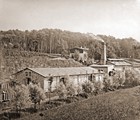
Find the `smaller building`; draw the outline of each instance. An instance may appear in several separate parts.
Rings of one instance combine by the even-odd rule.
[[[133,65],[127,62],[123,59],[116,59],[108,58],[107,64],[112,65],[114,65],[114,69],[117,71],[131,70],[132,66]]]
[[[134,68],[140,68],[140,60],[138,59],[125,59],[126,62],[130,63],[133,67]]]
[[[100,65],[94,64],[89,66],[95,69],[99,69],[97,70],[102,71],[105,73],[108,73],[114,69],[114,65]]]
[[[70,50],[70,57],[78,61],[85,62],[87,61],[88,57],[88,50],[90,49],[81,47],[76,47],[71,49]]]
[[[39,84],[46,92],[53,91],[58,87],[61,81],[62,80],[67,76],[69,76],[69,82],[74,84],[77,87],[82,84],[86,81],[90,80],[103,81],[104,72],[100,72],[96,69],[89,67],[67,67],[65,68],[26,68],[14,74],[17,81],[26,85],[30,84],[32,82]]]
[[[7,81],[4,81],[0,82],[0,102],[8,101],[9,100],[13,99],[14,95],[12,92],[11,87],[11,83],[8,79]]]

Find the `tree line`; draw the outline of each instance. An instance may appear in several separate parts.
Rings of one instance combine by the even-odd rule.
[[[89,58],[100,59],[103,51],[103,44],[99,39],[98,41],[97,36],[104,40],[106,42],[107,46],[107,57],[112,58],[117,58],[121,57],[130,58],[139,58],[139,49],[140,43],[134,39],[130,37],[121,39],[113,37],[114,36],[99,35],[95,35],[91,33],[86,33],[72,32],[64,30],[65,31],[58,29],[46,29],[27,31],[29,30],[23,31],[19,30],[15,29],[17,30],[0,31],[0,39],[1,45],[8,49],[12,48],[13,49],[17,49],[23,51],[31,51],[47,53],[56,54],[68,54],[70,49],[74,47],[85,47],[89,48],[88,54]]]

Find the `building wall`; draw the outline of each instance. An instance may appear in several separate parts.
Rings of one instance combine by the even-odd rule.
[[[70,75],[69,77],[69,81],[68,81],[71,85],[71,83],[76,87],[80,86],[87,81],[89,81],[90,78],[92,74],[84,75],[80,74],[82,75]],[[51,88],[51,91],[53,91],[59,86],[60,80],[63,76],[55,76],[53,77],[53,81],[50,87],[49,78],[49,77],[44,79],[44,88],[45,92],[49,92],[49,88]],[[95,81],[102,82],[103,80],[104,74],[96,74],[92,75],[95,76]]]
[[[100,73],[102,74],[96,74],[95,77],[95,81],[98,82],[103,82],[104,74]]]
[[[90,75],[70,75],[69,78],[69,82],[68,80],[69,84],[73,84],[75,87],[79,87],[78,86],[83,84],[84,82],[88,81]],[[51,85],[51,91],[53,91],[59,86],[60,80],[63,76],[54,76],[53,79],[53,81]],[[49,82],[49,78],[45,78],[44,81],[44,89],[47,93],[49,90],[50,86]]]
[[[99,68],[95,67],[97,70],[101,70],[106,73],[108,73],[108,68],[106,67],[97,67]],[[94,68],[93,66],[92,68]]]
[[[4,91],[2,92],[1,90],[0,95],[0,102],[4,101],[13,100],[14,98],[14,94],[9,91]]]
[[[79,56],[78,61],[83,61],[81,62],[87,61],[88,57],[88,55],[87,51],[78,49],[73,49],[70,54],[71,59],[72,58],[75,56],[76,50],[78,52]]]
[[[123,67],[117,66],[115,66],[115,71],[122,71],[123,69]]]
[[[111,70],[115,68],[113,67],[115,66],[111,65],[106,67],[105,66],[101,67],[100,65],[100,67],[96,66],[91,66],[91,67],[96,69],[99,70],[103,70],[103,72],[108,73],[111,71],[113,71]]]
[[[108,68],[108,73],[114,69],[114,65],[110,66]]]
[[[26,85],[28,84],[28,79],[27,81],[28,78],[32,80],[31,81],[38,83],[40,83],[41,87],[44,88],[44,80],[43,82],[44,78],[44,77],[28,69],[27,69],[23,71],[18,73],[15,75],[15,79],[18,80],[16,81]]]
[[[44,88],[45,92],[49,92],[50,87],[51,89],[51,91],[53,91],[58,87],[60,80],[61,77],[59,76],[55,76],[54,75],[53,80],[51,84],[51,86],[50,86],[49,77],[45,78],[44,81]]]
[[[87,52],[83,51],[85,52],[79,54],[79,62],[81,59],[82,62],[87,61],[88,56]]]
[[[115,70],[117,71],[130,70],[133,68],[130,66],[115,66]]]
[[[0,83],[0,102],[4,101],[11,100],[14,98],[14,94],[13,94],[11,89],[12,89],[10,85],[10,82],[4,82]]]
[[[18,73],[15,75],[15,79],[19,82],[26,85],[28,84],[27,78],[30,78],[32,82],[33,81],[37,83],[40,83],[41,87],[46,91],[44,92],[49,92],[50,88],[52,92],[53,91],[59,86],[60,80],[60,79],[64,77],[65,76],[53,76],[53,79],[50,87],[50,80],[49,82],[50,76],[46,77],[46,78],[28,69],[27,69],[23,71]],[[92,76],[96,76],[93,78],[97,81],[103,81],[103,74],[101,73],[97,73],[93,75],[92,74],[88,74],[82,75],[84,74],[74,75],[70,75],[69,78],[69,83],[73,83],[74,86],[77,87],[92,78],[90,77]]]
[[[76,75],[74,76],[70,76],[70,82],[73,83],[77,88],[80,84],[81,86],[84,82],[88,81],[88,76],[90,75]]]
[[[27,85],[27,78],[30,78],[31,80],[32,81],[36,81],[34,82],[40,83],[41,87],[47,92],[48,92],[50,87],[49,78],[51,77],[47,77],[45,78],[38,74],[34,72],[31,72],[33,71],[26,69],[28,70],[21,71],[23,72],[17,73],[15,76],[15,80],[16,78],[17,82],[19,82],[23,84]],[[74,84],[76,86],[83,84],[85,81],[88,81],[88,76],[90,75],[71,75],[73,76],[69,76],[69,82]],[[51,91],[53,91],[58,87],[60,80],[63,76],[53,76],[53,80],[51,84]],[[27,74],[28,72],[28,76]]]

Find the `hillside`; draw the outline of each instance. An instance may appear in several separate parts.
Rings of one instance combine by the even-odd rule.
[[[3,77],[5,78],[9,78],[10,75],[24,68],[29,67],[33,68],[44,67],[75,67],[84,66],[78,62],[74,61],[76,60],[71,59],[67,59],[62,57],[58,57],[53,55],[43,53],[33,52],[21,51],[23,52],[16,50],[7,50],[3,52],[3,58],[2,62],[3,70]]]
[[[40,113],[37,113],[30,116],[25,117],[19,120],[30,120],[32,117],[32,119],[49,120],[139,120],[140,118],[140,87],[134,87],[136,88],[131,88],[108,93],[107,94],[103,94],[98,96],[94,96],[86,100],[70,104],[67,105],[42,112],[44,116],[39,116]]]
[[[76,32],[64,31],[57,29],[44,29],[40,30],[36,30],[28,31],[29,30],[24,31],[16,30],[0,31],[0,48],[0,52],[2,51],[1,49],[3,49],[4,53],[3,54],[3,61],[1,57],[0,63],[1,69],[0,69],[3,73],[4,78],[8,78],[12,73],[14,73],[19,70],[26,67],[71,67],[82,66],[81,64],[70,59],[65,59],[61,57],[63,56],[68,56],[69,54],[69,49],[77,46],[82,47],[80,46],[89,48],[88,55],[89,58],[92,58],[96,60],[100,60],[102,55],[103,55],[103,41],[106,43],[107,47],[107,57],[112,58],[140,58],[140,43],[134,39],[132,38],[127,38],[119,39],[112,36],[100,35],[95,35],[91,33],[82,33]],[[54,54],[60,56],[54,56]],[[1,53],[0,53],[0,57],[2,56]],[[60,59],[55,59],[58,58]]]
[[[81,33],[77,32],[63,31],[59,29],[40,29],[42,30],[37,30],[27,31],[29,30],[24,31],[16,30],[0,31],[0,40],[1,46],[4,46],[4,48],[8,48],[17,49],[21,51],[33,51],[46,53],[61,54],[68,54],[69,50],[70,49],[74,47],[85,47],[89,48],[89,57],[92,58],[96,59],[100,59],[103,50],[103,46],[102,42],[105,41],[107,45],[107,57],[111,58],[116,57],[114,58],[121,57],[128,58],[133,55],[134,58],[140,58],[139,53],[140,43],[134,39],[130,37],[121,39],[113,37],[114,36],[99,35],[95,35],[91,33]]]

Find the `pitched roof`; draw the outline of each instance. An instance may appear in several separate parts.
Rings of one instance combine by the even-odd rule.
[[[98,73],[98,70],[90,67],[67,67],[63,68],[25,68],[28,69],[37,73],[45,77],[50,76],[59,76],[68,75],[72,75],[87,74]],[[23,71],[22,69],[21,71]]]
[[[0,84],[5,83],[7,83],[11,81],[9,79],[5,79],[3,80],[2,81],[1,79]]]
[[[112,67],[114,65],[103,65],[93,64],[89,66],[97,68],[103,68]]]
[[[111,58],[106,59],[109,61],[124,61],[124,59]]]
[[[73,48],[69,50],[71,50],[75,49],[84,50],[88,51],[90,49],[88,48],[79,47],[75,47]]]

